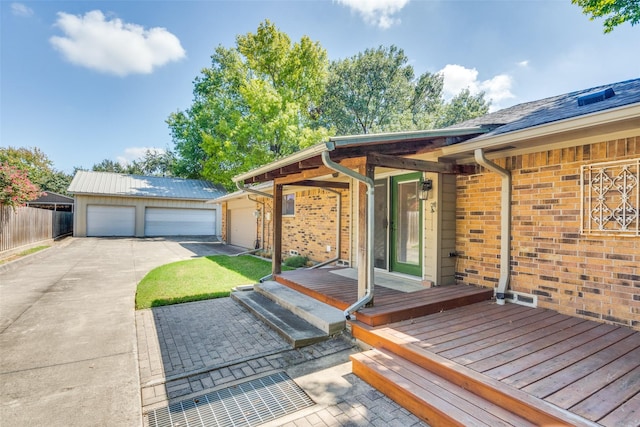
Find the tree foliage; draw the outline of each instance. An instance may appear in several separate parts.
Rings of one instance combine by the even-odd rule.
[[[212,66],[204,69],[195,80],[193,105],[188,110],[175,112],[167,119],[178,156],[176,170],[179,174],[194,178],[202,177],[231,189],[231,177],[284,156],[321,141],[328,136],[328,131],[318,124],[317,110],[325,89],[328,62],[325,50],[305,36],[295,43],[268,20],[259,25],[257,32],[238,36],[234,48],[218,47],[212,57]]]
[[[30,182],[34,184],[43,191],[47,191],[62,194],[66,194],[67,189],[73,177],[53,168],[53,163],[43,151],[36,147],[32,148],[27,148],[23,147],[17,148],[10,146],[6,148],[0,148],[0,162],[17,168],[25,172]]]
[[[27,171],[16,166],[10,165],[7,161],[0,163],[0,205],[11,206],[14,210],[18,207],[23,206],[29,201],[37,199],[42,193],[38,187],[28,179]]]
[[[344,135],[427,129],[441,127],[486,113],[489,105],[484,99],[484,93],[472,96],[468,91],[457,96],[447,104],[443,97],[443,75],[426,72],[417,78],[403,50],[395,46],[386,47],[382,46],[376,49],[369,49],[350,58],[332,62],[329,71],[329,79],[326,93],[321,107],[324,125],[334,127],[337,134]]]
[[[92,165],[92,171],[118,173],[151,176],[173,176],[176,159],[175,155],[172,151],[168,150],[147,149],[143,156],[129,163],[125,164],[108,159],[104,159],[99,163]]]
[[[470,119],[484,115],[489,112],[489,104],[484,98],[484,93],[479,93],[473,96],[469,89],[463,89],[459,94],[455,96],[441,108],[435,126],[437,128],[443,128]]]
[[[599,18],[605,18],[603,23],[604,29],[604,33],[609,33],[617,26],[627,21],[632,25],[637,25],[640,21],[640,0],[572,0],[572,3],[581,7],[585,15],[590,15],[590,21]]]

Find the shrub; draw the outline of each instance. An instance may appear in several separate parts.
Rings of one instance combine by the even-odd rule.
[[[308,259],[308,258],[303,256],[297,255],[298,256],[293,256],[288,258],[284,261],[284,265],[293,268],[299,268],[307,265]]]

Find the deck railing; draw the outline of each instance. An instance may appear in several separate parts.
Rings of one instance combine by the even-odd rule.
[[[51,239],[73,232],[73,213],[56,211],[27,207],[20,207],[15,210],[8,206],[4,206],[0,205],[0,253],[34,243]]]

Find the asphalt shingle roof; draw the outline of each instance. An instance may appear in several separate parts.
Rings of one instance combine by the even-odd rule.
[[[205,180],[194,180],[170,177],[162,177],[131,175],[117,173],[85,171],[78,171],[74,177],[67,192],[74,194],[83,194],[130,197],[164,198],[175,199],[206,200],[214,199],[225,194],[225,190]]]
[[[450,127],[455,128],[478,126],[496,127],[492,131],[479,137],[484,139],[492,136],[529,128],[540,125],[602,111],[640,102],[640,78],[621,82],[609,84],[512,106],[480,117],[462,122]],[[578,97],[606,90],[612,88],[616,95],[602,101],[582,106],[578,105]]]

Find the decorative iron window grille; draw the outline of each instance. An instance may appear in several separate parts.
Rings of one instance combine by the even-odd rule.
[[[583,234],[608,234],[640,236],[640,159],[600,163],[581,166],[581,220]]]

